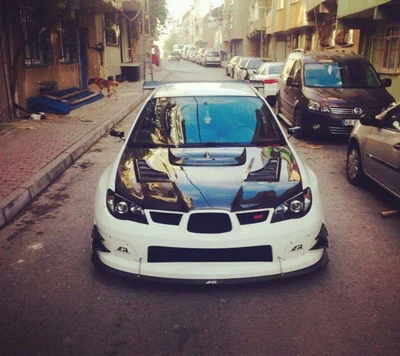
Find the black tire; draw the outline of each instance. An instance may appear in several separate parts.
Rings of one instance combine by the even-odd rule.
[[[346,172],[348,181],[353,185],[358,186],[362,185],[365,180],[365,176],[363,171],[360,150],[358,144],[353,142],[349,146],[347,153],[346,166]]]

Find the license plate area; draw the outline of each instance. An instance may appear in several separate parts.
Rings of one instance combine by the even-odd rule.
[[[356,119],[344,119],[346,120],[342,120],[342,126],[353,126],[360,120]]]

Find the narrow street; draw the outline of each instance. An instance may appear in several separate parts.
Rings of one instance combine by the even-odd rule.
[[[305,276],[279,281],[237,285],[197,286],[153,283],[117,277],[96,269],[91,262],[91,231],[93,223],[93,208],[96,185],[101,174],[116,156],[122,142],[119,138],[107,136],[99,141],[42,194],[13,222],[0,231],[0,356],[45,355],[99,355],[103,356],[142,355],[202,355],[206,356],[239,355],[260,355],[305,356],[313,355],[386,356],[397,355],[400,348],[400,219],[396,217],[383,219],[378,216],[381,211],[395,209],[395,199],[372,183],[362,190],[347,183],[345,168],[347,138],[290,139],[303,159],[315,172],[319,180],[327,228],[330,234],[329,263],[325,269]],[[172,72],[166,80],[232,80],[225,76],[224,68],[205,68],[187,61],[173,62],[163,61],[162,66]],[[117,129],[128,132],[137,110],[124,120]]]

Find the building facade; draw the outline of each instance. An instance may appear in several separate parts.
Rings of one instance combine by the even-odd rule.
[[[122,80],[121,64],[126,63],[136,63],[140,66],[147,50],[143,44],[143,31],[141,19],[138,15],[144,1],[103,0],[0,0],[0,15],[1,51],[0,72],[3,83],[0,87],[0,120],[4,121],[23,116],[27,113],[27,99],[39,95],[43,92],[62,90],[74,87],[87,88],[88,78],[99,77],[115,80]]]

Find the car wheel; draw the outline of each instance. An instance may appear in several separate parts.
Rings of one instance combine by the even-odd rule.
[[[362,168],[361,156],[359,148],[357,144],[353,143],[349,147],[347,154],[346,169],[348,181],[352,184],[357,186],[361,184],[364,180],[364,174]]]

